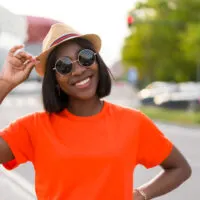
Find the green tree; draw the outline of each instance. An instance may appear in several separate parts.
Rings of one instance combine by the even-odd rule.
[[[185,32],[180,35],[182,43],[181,44],[182,51],[183,51],[185,56],[188,61],[193,63],[192,68],[193,66],[193,79],[197,78],[195,79],[198,81],[200,81],[200,25],[196,23],[192,24],[188,24],[187,29]]]
[[[200,1],[194,0],[189,1],[187,0],[149,0],[145,3],[138,3],[136,7],[132,12],[136,18],[135,24],[131,27],[129,36],[125,39],[122,51],[122,59],[127,69],[131,66],[136,66],[139,72],[141,80],[148,82],[156,80],[171,81],[187,81],[196,79],[196,60],[198,56],[198,52],[200,49],[200,28],[194,27],[191,25],[200,21]],[[193,42],[185,40],[185,37],[189,38],[193,38]]]

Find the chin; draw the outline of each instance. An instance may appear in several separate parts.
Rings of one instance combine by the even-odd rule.
[[[79,94],[76,94],[75,98],[76,96],[76,99],[83,100],[88,100],[93,98],[96,97],[96,91],[86,91],[88,92],[83,92]]]

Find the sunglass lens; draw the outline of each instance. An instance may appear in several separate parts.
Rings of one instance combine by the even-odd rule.
[[[71,60],[67,57],[62,57],[64,58],[59,59],[56,64],[56,70],[61,74],[66,74],[70,72],[71,72],[72,68],[72,64]]]
[[[95,60],[95,54],[92,50],[88,49],[84,49],[79,52],[78,60],[79,58],[79,63],[84,66],[89,66],[93,64]]]

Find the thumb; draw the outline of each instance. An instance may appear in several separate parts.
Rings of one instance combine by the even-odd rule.
[[[37,62],[31,61],[33,62],[28,63],[25,69],[24,70],[27,75],[29,75],[34,67],[36,63]]]
[[[29,62],[24,70],[27,75],[29,75],[31,72],[35,64],[34,62],[30,62],[30,64]]]

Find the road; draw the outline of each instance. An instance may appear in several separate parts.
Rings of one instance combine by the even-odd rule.
[[[199,159],[200,151],[200,128],[196,127],[182,127],[175,125],[171,124],[167,124],[156,122],[158,126],[164,133],[182,152],[185,155],[192,167],[193,172],[190,180],[185,183],[180,187],[167,195],[157,198],[159,200],[181,200],[185,199],[196,200],[200,195],[199,185],[198,185],[200,174],[200,157]],[[0,168],[1,177],[0,182],[0,186],[1,200],[8,200],[12,199],[19,200],[30,200],[34,199],[34,171],[31,163],[27,163],[10,172],[7,171],[2,168]],[[39,93],[40,85],[36,83],[36,87],[32,89],[34,92],[24,92],[14,93],[8,96],[4,102],[0,107],[0,128],[2,128],[9,124],[10,122],[18,117],[32,112],[37,111],[42,109],[41,102],[41,98]],[[118,84],[114,86],[111,96],[107,98],[107,100],[122,105],[130,107],[138,107],[139,103],[134,92],[129,86],[122,84]],[[139,165],[136,169],[134,174],[135,178],[135,187],[139,186],[149,180],[157,174],[161,169],[158,167],[149,170],[143,169],[145,168]],[[31,84],[25,87],[30,89]]]

